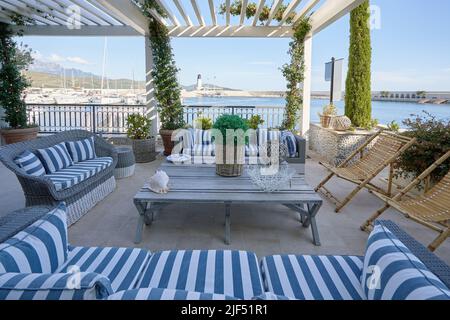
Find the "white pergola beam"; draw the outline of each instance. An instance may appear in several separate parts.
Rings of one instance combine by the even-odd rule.
[[[67,24],[68,18],[64,15],[56,11],[52,11],[47,7],[41,4],[34,0],[20,0],[15,2],[18,4],[34,7],[34,8],[43,12],[46,13],[51,11],[51,15],[52,15],[51,20],[52,20],[57,23],[63,25]]]
[[[205,22],[200,10],[200,9],[197,3],[197,0],[191,0],[191,3],[195,13],[198,21],[201,26],[204,26],[205,24]]]
[[[266,26],[270,26],[270,25],[278,10],[281,4],[283,3],[282,0],[274,0],[274,2],[270,11],[268,19],[265,25]]]
[[[297,14],[294,18],[293,21],[294,24],[299,20],[305,16],[320,0],[310,0]]]
[[[213,25],[217,25],[217,20],[214,4],[214,0],[209,0],[209,5],[210,11],[212,22]]]
[[[288,26],[280,27],[277,26],[261,27],[256,28],[252,26],[182,26],[180,27],[169,27],[169,35],[173,37],[181,37],[214,38],[235,37],[252,38],[250,37],[259,38],[287,38],[293,35],[292,27]]]
[[[74,4],[79,6],[88,12],[95,17],[102,20],[103,21],[107,24],[114,25],[118,25],[121,23],[115,19],[107,14],[101,10],[96,6],[95,6],[91,3],[87,2],[84,0],[71,0]]]
[[[18,14],[23,16],[34,20],[44,24],[53,25],[61,25],[58,23],[38,15],[26,8],[25,9],[20,7],[20,4],[16,2],[15,5],[5,1],[0,1],[0,7],[8,11],[12,14]]]
[[[72,6],[77,6],[80,10],[80,14],[87,19],[88,19],[94,23],[92,24],[103,25],[108,25],[110,24],[102,19],[101,19],[84,8],[84,6],[79,5],[71,1],[67,0],[51,0],[55,3],[61,8],[69,15],[71,14],[66,12],[66,10]]]
[[[177,26],[181,25],[178,19],[177,18],[170,9],[169,7],[164,4],[164,1],[160,0],[156,0],[157,3],[167,15],[170,21],[176,26]]]
[[[257,12],[256,10],[255,16],[253,21],[252,26],[256,26],[259,20],[259,18],[263,9],[265,4],[265,0],[259,0],[259,3],[257,7]]]
[[[280,26],[284,24],[291,14],[298,6],[301,2],[303,0],[292,0],[289,4],[284,13],[283,14],[282,20],[279,23]]]
[[[140,10],[137,6],[130,1],[118,0],[97,0],[95,1],[108,10],[122,23],[131,27],[141,34],[144,35],[148,33],[148,20]]]
[[[315,34],[318,33],[351,11],[366,0],[327,0],[316,12],[311,15],[312,32]]]
[[[231,15],[230,11],[231,7],[231,0],[226,0],[226,25],[228,26],[230,25]]]
[[[48,8],[45,12],[60,13],[58,14],[66,16],[66,20],[67,22],[70,17],[70,15],[66,12],[64,7],[63,7],[59,4],[51,0],[40,0],[36,1],[38,2],[42,5]],[[82,15],[81,14],[80,21],[82,23],[88,25],[95,25],[97,24]]]
[[[311,96],[312,74],[312,44],[313,38],[311,33],[305,40],[304,45],[304,70],[303,91],[303,97],[302,116],[300,122],[300,133],[302,137],[306,137],[309,133],[311,117]]]
[[[23,31],[24,35],[31,36],[84,36],[91,37],[106,36],[110,37],[119,36],[143,36],[134,29],[128,26],[83,26],[79,29],[70,29],[64,26],[32,25],[34,26],[16,26],[14,25],[10,27],[15,32],[20,30]]]
[[[192,26],[193,24],[189,16],[190,15],[187,15],[186,11],[183,6],[179,0],[173,0],[175,5],[188,26]]]
[[[248,0],[242,0],[242,4],[240,16],[240,24],[238,25],[243,25],[246,17],[246,12],[248,4]]]

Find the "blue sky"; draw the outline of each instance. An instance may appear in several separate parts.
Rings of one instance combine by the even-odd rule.
[[[450,0],[372,0],[371,3],[381,9],[381,29],[372,31],[373,62],[372,73],[373,90],[407,90],[450,91],[450,43],[449,39],[450,21],[448,15],[450,11]],[[213,82],[221,86],[251,90],[284,90],[285,82],[278,68],[290,59],[287,54],[289,39],[191,39],[177,38],[172,41],[177,64],[181,70],[179,76],[182,85],[194,84],[198,73],[202,73],[204,81]],[[102,72],[104,38],[88,37],[25,37],[21,40],[28,44],[35,50],[37,59],[55,62],[67,67],[72,67],[98,74]],[[313,90],[328,90],[329,84],[323,81],[324,63],[333,56],[344,59],[347,65],[349,34],[349,16],[346,16],[315,36],[313,43]],[[132,77],[133,69],[136,79],[144,79],[144,39],[139,37],[109,37],[108,41],[107,74],[109,78]],[[202,11],[208,16],[206,8]]]

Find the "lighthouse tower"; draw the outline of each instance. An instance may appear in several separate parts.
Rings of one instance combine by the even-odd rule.
[[[203,87],[201,74],[199,74],[197,78],[197,85],[196,89],[200,91],[200,89],[201,91]]]

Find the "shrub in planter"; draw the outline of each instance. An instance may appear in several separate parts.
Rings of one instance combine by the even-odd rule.
[[[261,117],[260,115],[255,115],[248,119],[247,121],[248,127],[254,130],[256,130],[258,129],[260,125],[264,124],[265,122]]]
[[[424,115],[412,115],[412,118],[402,121],[408,130],[402,134],[411,137],[415,137],[418,142],[401,155],[399,160],[395,165],[396,170],[395,175],[398,178],[416,178],[425,170],[450,149],[450,121],[438,120],[430,114],[424,111]],[[431,183],[436,183],[450,170],[450,160],[448,160],[431,173]]]
[[[132,114],[127,117],[127,135],[132,141],[133,150],[137,163],[145,163],[153,161],[155,158],[155,141],[154,137],[151,137],[151,120],[147,117],[143,115],[137,114]]]
[[[239,176],[242,174],[245,154],[245,144],[246,140],[245,133],[249,128],[247,122],[239,116],[235,115],[223,115],[218,118],[214,124],[213,128],[221,133],[223,141],[216,140],[216,173],[219,175],[228,177]],[[226,145],[230,146],[234,146],[234,159],[227,159]]]
[[[196,128],[204,130],[209,130],[212,128],[213,124],[212,120],[209,118],[202,116],[201,116],[197,118],[195,122],[196,126]]]

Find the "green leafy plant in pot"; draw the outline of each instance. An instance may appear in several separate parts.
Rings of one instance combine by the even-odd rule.
[[[133,152],[135,156],[137,163],[145,163],[153,161],[155,158],[156,153],[155,150],[155,138],[151,136],[151,120],[147,117],[143,115],[139,114],[132,114],[127,117],[127,135],[132,141]]]
[[[216,153],[216,173],[221,176],[229,177],[233,177],[242,175],[243,169],[243,165],[245,161],[245,144],[247,140],[246,133],[249,128],[247,121],[236,115],[222,115],[215,121],[213,128],[213,136],[215,137]]]
[[[24,100],[24,92],[30,84],[27,78],[23,75],[23,71],[27,70],[28,66],[32,61],[30,50],[26,47],[20,49],[17,44],[13,39],[13,34],[5,23],[0,23],[0,105],[4,110],[4,115],[2,119],[10,126],[0,131],[7,144],[35,139],[39,131],[39,127],[35,125],[29,124],[27,119],[26,104]]]

